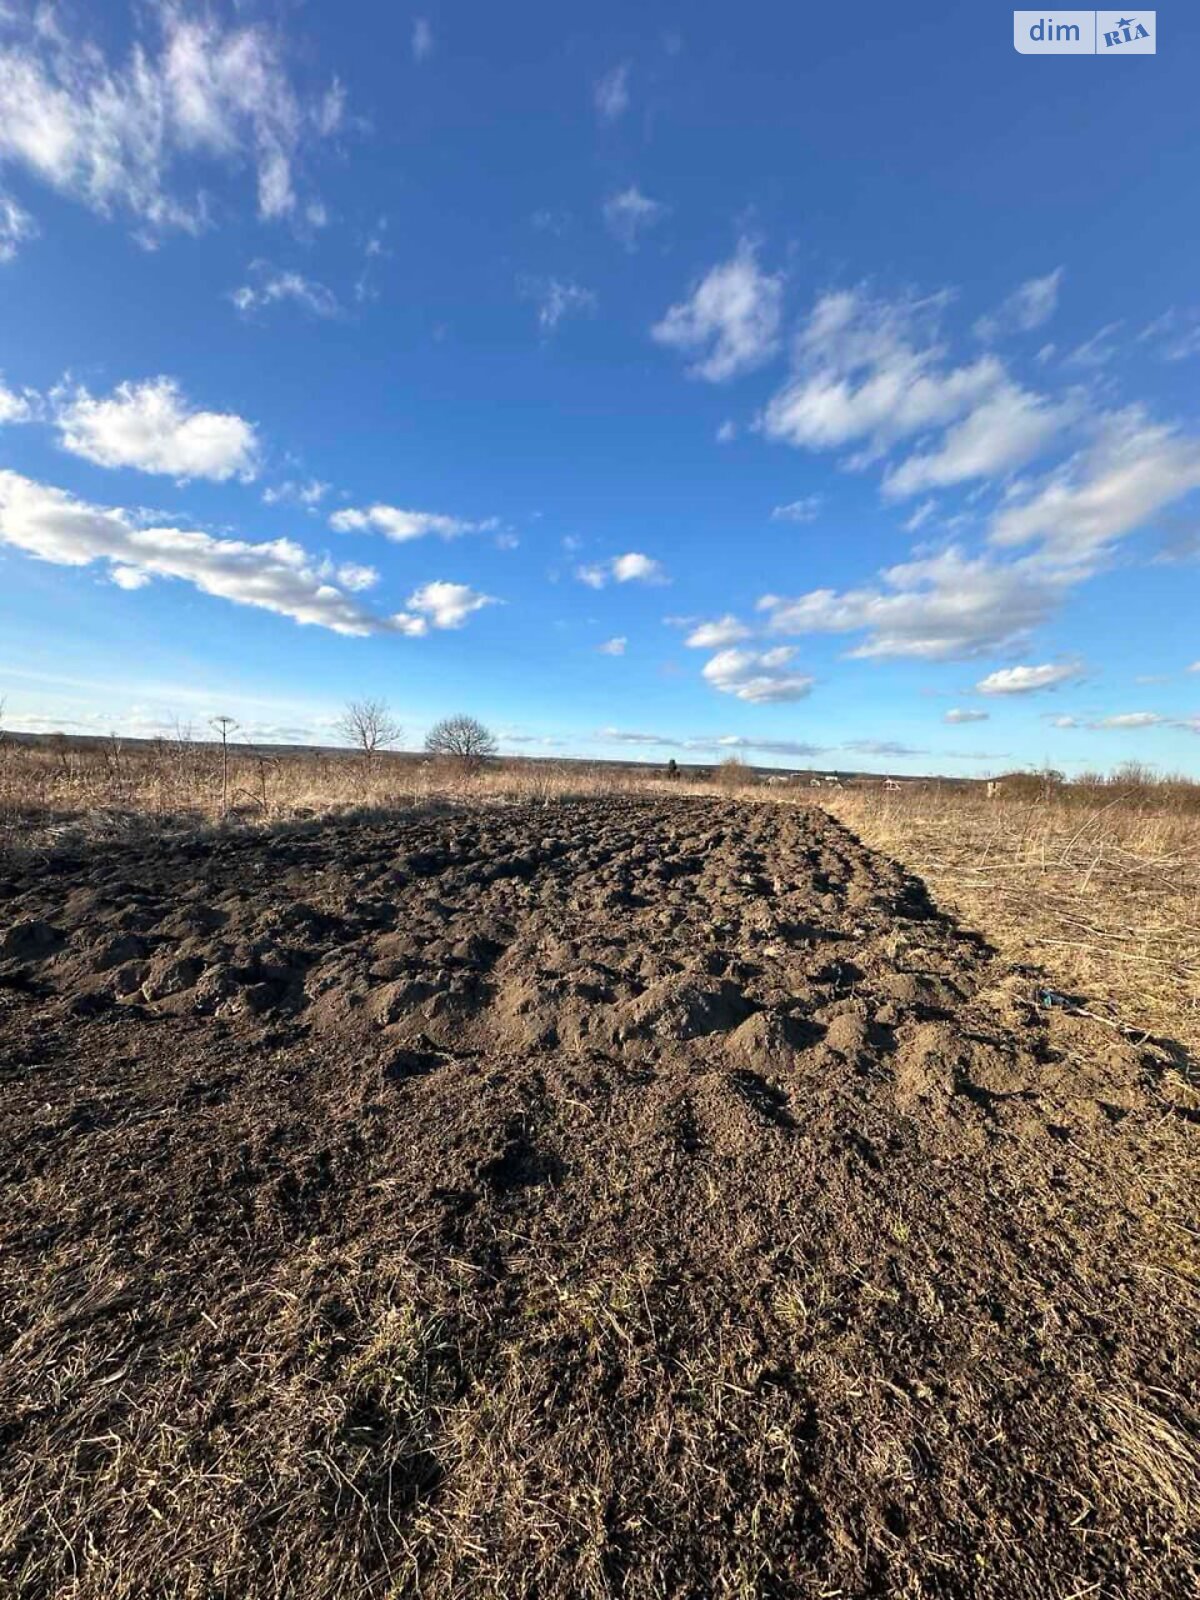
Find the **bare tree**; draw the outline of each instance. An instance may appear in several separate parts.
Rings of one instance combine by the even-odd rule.
[[[392,717],[386,702],[375,700],[361,700],[348,703],[337,725],[339,732],[363,755],[367,778],[370,777],[375,758],[379,752],[398,742],[402,732],[401,726]]]
[[[459,714],[440,721],[431,728],[425,740],[425,751],[432,756],[452,761],[464,772],[473,773],[497,754],[497,741],[488,728],[471,716]]]
[[[221,745],[222,757],[221,761],[222,781],[222,814],[228,810],[228,741],[230,734],[239,727],[236,719],[228,715],[219,715],[211,718],[210,723],[218,735]]]

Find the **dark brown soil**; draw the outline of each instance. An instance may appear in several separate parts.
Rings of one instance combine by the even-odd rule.
[[[617,799],[111,848],[0,871],[0,1594],[17,1597],[501,1597],[1042,1597],[1119,1600],[1196,1594],[1195,1516],[1200,1503],[1194,1122],[1172,1103],[1164,1051],[1042,1003],[1037,975],[1011,971],[931,907],[923,887],[818,811],[703,800]]]

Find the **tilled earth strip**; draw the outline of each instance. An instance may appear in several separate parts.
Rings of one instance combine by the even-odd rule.
[[[1037,1004],[1038,985],[936,911],[921,885],[817,810],[687,798],[602,800],[198,837],[0,868],[0,1593],[23,1597],[323,1597],[1004,1596],[1151,1600],[1196,1592],[1200,1501],[1194,1121],[1170,1099],[1170,1051]]]

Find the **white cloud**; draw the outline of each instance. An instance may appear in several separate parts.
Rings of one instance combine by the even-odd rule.
[[[1103,326],[1098,332],[1067,355],[1064,360],[1067,365],[1096,369],[1107,365],[1119,352],[1113,337],[1124,325],[1120,320]]]
[[[103,467],[122,467],[184,479],[203,478],[222,482],[234,477],[250,481],[257,473],[259,446],[255,426],[236,414],[194,410],[174,379],[162,377],[140,383],[123,382],[106,398],[94,398],[84,387],[58,397],[55,418],[63,448]]]
[[[783,740],[757,740],[744,736],[728,735],[717,738],[711,746],[701,741],[693,741],[697,746],[706,748],[714,746],[723,750],[746,750],[766,754],[799,757],[809,757],[829,753],[828,747],[820,746],[805,741]]]
[[[348,635],[424,631],[424,618],[378,616],[365,610],[329,578],[334,575],[302,547],[285,539],[256,544],[173,527],[144,527],[126,510],[96,507],[54,488],[10,472],[0,472],[0,540],[41,560],[77,568],[106,562],[112,580],[125,589],[139,588],[154,578],[187,582],[203,593]]]
[[[612,558],[604,562],[582,566],[576,569],[576,577],[582,582],[595,589],[601,589],[610,581],[621,583],[634,581],[652,584],[662,584],[668,581],[666,573],[658,561],[639,552],[630,552]]]
[[[27,423],[37,419],[41,411],[41,398],[33,391],[27,390],[20,394],[8,388],[0,376],[0,426]]]
[[[809,449],[827,449],[867,440],[868,459],[903,438],[925,429],[948,425],[971,410],[1004,381],[1004,367],[994,356],[986,355],[965,366],[947,368],[942,347],[936,341],[936,322],[946,297],[892,303],[868,298],[861,290],[829,292],[819,298],[800,332],[795,351],[796,374],[770,399],[759,423],[766,436]]]
[[[613,576],[617,582],[639,581],[653,583],[663,582],[664,574],[659,562],[641,553],[634,552],[617,556],[612,563]]]
[[[1017,643],[1051,615],[1065,584],[1059,576],[1023,564],[1001,565],[982,557],[972,558],[953,546],[940,553],[893,566],[880,573],[881,584],[843,592],[821,588],[793,598],[765,595],[757,604],[767,614],[770,631],[787,634],[866,632],[867,638],[849,654],[859,658],[967,659]]]
[[[641,731],[628,731],[610,727],[599,730],[598,737],[609,742],[634,746],[670,748],[692,752],[704,752],[746,750],[779,755],[805,757],[829,753],[828,748],[802,741],[786,740],[754,739],[740,735],[700,736],[685,739]]]
[[[542,333],[548,337],[556,331],[560,323],[570,315],[593,314],[597,303],[595,294],[589,289],[570,280],[523,277],[518,280],[518,291],[522,298],[533,301],[537,308],[537,322]]]
[[[623,656],[626,652],[627,638],[623,636],[619,636],[610,639],[597,647],[598,653],[615,657]]]
[[[859,739],[843,744],[840,749],[859,754],[897,756],[913,756],[927,754],[923,749],[909,746],[895,740],[867,739]]]
[[[684,641],[687,646],[693,648],[715,649],[737,643],[749,637],[752,631],[731,613],[714,621],[702,623],[693,630]]]
[[[436,513],[408,510],[378,503],[366,508],[347,508],[333,513],[329,519],[329,526],[337,532],[379,532],[394,543],[405,543],[430,535],[450,539],[469,533],[493,531],[498,526],[496,518],[474,521]]]
[[[1137,731],[1150,728],[1171,727],[1193,732],[1200,732],[1200,719],[1173,718],[1160,713],[1144,711],[1110,715],[1087,721],[1071,715],[1054,716],[1048,719],[1055,728],[1097,731]]]
[[[1072,407],[1052,404],[1041,397],[1006,380],[944,434],[935,449],[911,456],[885,474],[883,489],[886,496],[899,498],[977,478],[989,478],[1018,468],[1043,450],[1073,415]]]
[[[815,680],[794,671],[790,665],[796,649],[791,646],[782,646],[760,652],[731,648],[720,651],[707,662],[702,670],[702,676],[715,689],[751,703],[769,703],[795,701],[807,697]]]
[[[152,575],[144,569],[117,565],[110,568],[109,577],[113,583],[124,590],[132,592],[148,586],[153,580]]]
[[[635,184],[626,189],[607,198],[602,209],[605,223],[611,233],[630,251],[636,250],[642,232],[658,223],[667,213],[667,207],[643,194]]]
[[[0,192],[0,264],[7,263],[14,259],[22,245],[37,236],[38,229],[32,217],[8,194]]]
[[[340,316],[341,307],[335,294],[328,287],[295,271],[278,271],[261,261],[252,263],[251,270],[257,282],[244,284],[229,292],[229,298],[242,315],[249,315],[276,304],[291,303],[317,317],[327,319]]]
[[[1172,428],[1152,422],[1137,408],[1103,418],[1094,444],[1048,476],[1024,498],[1002,508],[994,519],[990,537],[996,545],[1013,546],[1040,539],[1044,555],[1065,565],[1092,560],[1106,545],[1130,532],[1167,505],[1200,487],[1200,439],[1184,436]]]
[[[1200,312],[1195,308],[1182,312],[1173,307],[1145,328],[1138,336],[1138,343],[1150,341],[1156,353],[1164,360],[1174,362],[1185,360],[1200,353]]]
[[[434,627],[441,629],[455,629],[461,627],[468,616],[488,605],[498,603],[495,598],[475,591],[466,585],[443,581],[434,581],[424,585],[410,596],[407,603],[410,610],[428,618]]]
[[[435,43],[432,27],[427,18],[419,17],[414,20],[411,41],[413,59],[418,63],[424,62],[433,54]]]
[[[978,319],[974,330],[979,338],[990,341],[1009,333],[1029,332],[1045,324],[1055,313],[1064,270],[1061,266],[1045,276],[1028,280],[1020,285],[993,313]]]
[[[710,270],[686,300],[674,305],[651,330],[653,340],[694,358],[688,374],[713,382],[722,382],[763,365],[778,349],[782,307],[783,277],[760,272],[753,244],[743,238],[734,257]]]
[[[723,444],[731,443],[736,439],[738,432],[737,424],[730,419],[726,419],[719,426],[716,433],[717,442]]]
[[[613,67],[596,82],[593,96],[595,108],[601,120],[608,123],[618,120],[628,108],[630,103],[629,84],[630,64],[626,62]]]
[[[1200,673],[1200,659],[1190,665],[1187,669],[1189,672],[1196,673]]]
[[[298,505],[314,513],[322,500],[329,492],[331,485],[316,479],[301,482],[288,480],[277,485],[268,487],[263,491],[262,500],[266,505],[287,504]]]
[[[124,211],[153,233],[176,227],[196,232],[208,224],[211,214],[202,189],[182,198],[172,189],[176,168],[205,158],[232,170],[251,164],[256,174],[259,215],[268,219],[287,215],[296,209],[295,171],[310,145],[334,132],[341,119],[340,102],[327,91],[311,97],[294,88],[284,64],[282,36],[261,24],[225,27],[210,15],[186,14],[183,7],[167,3],[144,12],[146,26],[123,65],[112,64],[93,41],[72,37],[54,24],[49,7],[32,7],[0,53],[0,160],[16,163],[50,186],[105,216]]]
[[[961,725],[982,722],[990,719],[990,712],[980,710],[955,708],[945,711],[943,718],[944,722],[954,725]]]
[[[365,591],[378,585],[380,575],[377,570],[368,565],[353,563],[345,563],[336,568],[337,581],[345,588],[355,593]]]
[[[599,729],[598,737],[609,742],[638,746],[653,746],[673,748],[685,748],[685,742],[673,737],[635,731],[626,731],[611,727]]]
[[[1107,716],[1091,725],[1101,729],[1132,730],[1169,725],[1172,720],[1160,714],[1142,711]]]
[[[989,695],[1025,694],[1058,687],[1066,683],[1078,681],[1082,671],[1078,663],[1046,663],[1037,666],[1021,665],[999,670],[985,677],[975,685],[976,692]]]
[[[933,499],[928,499],[915,509],[903,524],[904,530],[911,533],[917,532],[935,513],[937,509],[937,502]]]
[[[776,506],[771,513],[771,519],[775,521],[787,521],[795,523],[810,523],[816,519],[822,506],[824,497],[819,494],[812,494],[787,504]]]

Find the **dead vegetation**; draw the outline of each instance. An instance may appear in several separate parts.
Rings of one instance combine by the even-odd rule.
[[[458,719],[427,757],[395,753],[386,747],[397,731],[384,705],[370,702],[353,706],[352,750],[257,747],[238,741],[234,731],[226,744],[195,739],[187,729],[152,741],[101,740],[84,742],[56,736],[32,744],[0,736],[0,848],[49,842],[64,837],[113,836],[122,832],[229,822],[254,825],[338,815],[351,811],[404,811],[446,798],[459,802],[550,800],[610,793],[652,791],[667,782],[666,773],[573,761],[499,759],[489,752],[487,729],[467,718]]]
[[[821,793],[819,802],[855,830],[871,847],[896,857],[928,883],[940,905],[986,933],[1010,961],[1041,968],[1052,986],[1074,996],[1108,1022],[1176,1039],[1200,1062],[1200,812],[1195,809],[1200,786],[1133,781],[1118,777],[1047,789],[1033,781],[1009,785],[992,801],[980,792],[909,786],[896,795],[874,788]]]

